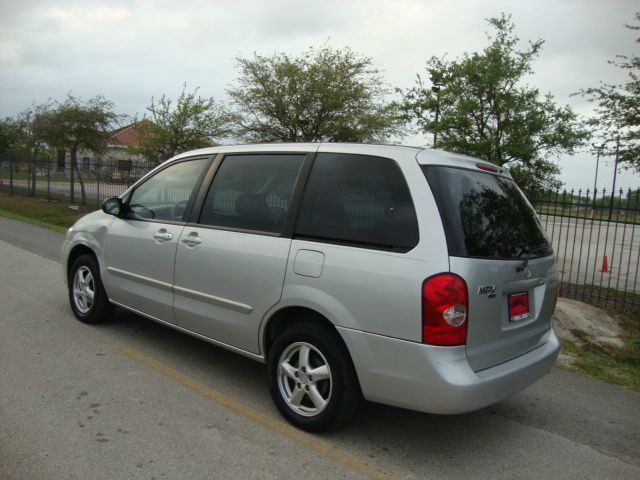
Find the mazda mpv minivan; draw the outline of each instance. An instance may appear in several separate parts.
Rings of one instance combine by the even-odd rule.
[[[280,413],[292,424],[314,432],[342,424],[353,415],[362,399],[425,412],[452,414],[480,409],[522,390],[550,371],[560,346],[550,324],[557,296],[557,275],[553,253],[535,212],[505,169],[476,159],[435,150],[395,146],[320,143],[235,146],[209,148],[181,154],[160,165],[120,196],[105,200],[102,210],[84,217],[68,230],[62,253],[71,307],[76,317],[87,324],[108,320],[115,305],[266,364],[270,393]]]

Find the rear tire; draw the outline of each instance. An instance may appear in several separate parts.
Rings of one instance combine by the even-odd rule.
[[[361,402],[362,396],[356,373],[346,347],[335,330],[322,324],[304,322],[293,325],[282,332],[275,340],[269,352],[267,361],[270,393],[276,406],[285,419],[295,426],[304,430],[315,432],[336,428],[346,423],[352,418]]]
[[[69,271],[68,287],[70,304],[73,312],[77,319],[88,324],[94,324],[106,321],[111,317],[114,309],[113,305],[109,302],[100,277],[100,271],[96,259],[91,255],[80,255],[73,263]]]

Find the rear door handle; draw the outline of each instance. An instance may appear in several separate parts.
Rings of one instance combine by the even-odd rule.
[[[194,247],[202,243],[202,239],[199,236],[197,232],[192,232],[188,234],[190,235],[184,236],[181,240],[182,242],[189,247]]]
[[[173,235],[163,228],[154,234],[153,237],[159,243],[169,241],[173,239]]]

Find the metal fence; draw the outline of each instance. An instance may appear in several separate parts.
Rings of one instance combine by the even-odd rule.
[[[132,184],[157,165],[149,162],[137,162],[107,158],[99,158],[93,159],[79,158],[74,166],[68,158],[61,159],[24,157],[10,152],[0,154],[0,189],[16,195],[39,196],[49,199],[57,199],[99,207],[104,198],[120,195]]]
[[[527,192],[527,196],[539,215],[557,256],[561,284],[560,295],[611,308],[623,310],[640,307],[640,286],[637,281],[640,267],[640,190],[617,191],[612,193],[605,190],[592,192],[588,190],[575,190]],[[80,159],[73,169],[69,160],[23,158],[6,153],[0,155],[0,190],[16,195],[42,196],[48,198],[99,206],[104,198],[118,195],[153,168],[156,164],[112,159]]]
[[[609,308],[620,310],[629,310],[640,306],[638,275],[640,256],[640,190],[618,190],[612,193],[605,190],[590,191],[584,190],[530,192],[527,196],[539,215],[542,223],[551,241],[557,257],[561,284],[560,295]]]

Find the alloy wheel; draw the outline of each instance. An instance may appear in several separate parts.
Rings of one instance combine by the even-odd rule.
[[[321,413],[329,403],[333,387],[331,370],[325,357],[317,348],[306,342],[296,342],[287,347],[282,353],[278,362],[278,387],[283,398],[291,409],[298,414],[307,417],[312,417]]]

